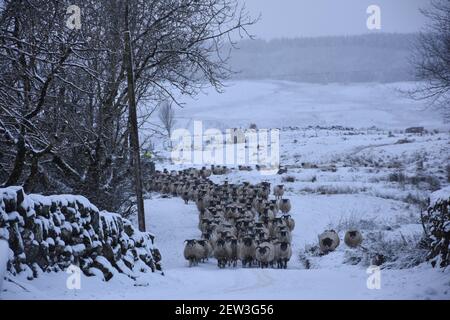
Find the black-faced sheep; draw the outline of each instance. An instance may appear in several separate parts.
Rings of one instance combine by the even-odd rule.
[[[247,266],[251,267],[256,258],[256,244],[252,237],[247,236],[245,237],[239,241],[238,250],[238,254],[239,258],[241,261],[244,268]]]
[[[264,241],[257,246],[256,251],[256,259],[258,262],[260,267],[262,268],[266,268],[273,264],[275,255],[275,250],[273,244],[267,241]]]
[[[277,263],[277,267],[286,269],[287,267],[287,263],[290,259],[292,255],[292,251],[291,244],[287,242],[277,242],[274,244],[275,248],[275,260]]]
[[[282,216],[282,218],[285,222],[287,227],[288,227],[291,232],[294,230],[295,226],[295,221],[291,216],[291,215],[286,214]]]
[[[198,265],[198,263],[202,258],[204,254],[204,248],[195,240],[186,240],[185,242],[186,244],[184,250],[184,255],[185,259],[189,261],[189,267]]]
[[[224,239],[219,239],[216,244],[214,251],[214,258],[217,260],[219,269],[220,268],[225,268],[227,263],[228,256],[227,251],[225,244],[226,244]]]
[[[318,237],[319,239],[319,243],[320,249],[323,254],[326,254],[333,251],[339,246],[340,242],[340,240],[338,234],[333,230],[327,230]]]
[[[289,199],[281,199],[279,203],[279,207],[281,212],[284,214],[286,214],[290,212],[291,208],[291,203]]]
[[[281,199],[284,193],[284,186],[282,185],[278,185],[274,187],[273,193],[277,200]]]
[[[355,248],[361,245],[361,244],[363,240],[362,234],[357,230],[350,230],[346,232],[344,239],[344,241],[347,246],[351,248]]]

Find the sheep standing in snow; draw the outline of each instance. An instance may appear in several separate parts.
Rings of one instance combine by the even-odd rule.
[[[216,258],[218,265],[219,268],[225,268],[228,260],[228,253],[225,245],[226,243],[224,239],[219,239],[216,244],[214,251],[214,258]]]
[[[237,266],[238,254],[238,250],[237,239],[236,239],[232,237],[228,237],[230,238],[226,239],[225,246],[227,253],[227,259],[230,266],[231,264],[234,268],[235,267]]]
[[[290,259],[292,255],[292,251],[291,244],[287,242],[278,241],[274,244],[275,250],[275,260],[277,263],[277,267],[280,268],[286,269],[287,267],[287,263]]]
[[[361,244],[363,240],[362,234],[357,230],[350,230],[346,232],[344,239],[344,241],[347,246],[351,248],[355,248],[361,245]]]
[[[291,216],[291,215],[286,214],[282,216],[282,218],[285,222],[286,225],[292,233],[293,229],[294,231],[295,225],[295,221]]]
[[[320,249],[323,254],[326,254],[333,251],[339,246],[340,242],[340,240],[338,234],[333,230],[328,230],[318,236],[319,240],[319,243]]]
[[[291,243],[292,239],[292,236],[288,228],[286,227],[280,227],[277,234],[277,239],[282,242],[284,242]]]
[[[204,262],[209,259],[212,255],[213,249],[211,244],[208,240],[204,239],[200,240],[197,240],[197,241],[203,248],[203,253],[201,259],[202,262]]]
[[[278,185],[274,187],[273,193],[277,200],[281,199],[284,193],[284,186],[282,185]]]
[[[279,203],[279,207],[281,212],[284,214],[286,214],[290,212],[291,208],[291,204],[289,199],[281,199]]]
[[[252,266],[252,265],[256,258],[256,246],[255,242],[253,238],[249,236],[246,236],[239,241],[238,248],[238,254],[239,258],[241,261],[244,268],[248,265],[249,267]]]
[[[257,246],[256,251],[256,259],[258,262],[260,267],[262,268],[266,268],[273,264],[275,256],[275,252],[274,245],[268,241],[264,241]]]
[[[189,267],[198,265],[198,263],[202,258],[204,255],[204,248],[195,240],[186,240],[185,243],[186,243],[184,251],[184,255],[185,259],[189,261]]]
[[[182,194],[182,196],[181,196],[185,203],[186,204],[188,204],[190,198],[189,197],[189,193],[188,191],[184,191]]]

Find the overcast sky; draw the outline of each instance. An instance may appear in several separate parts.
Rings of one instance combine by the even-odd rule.
[[[374,31],[367,30],[366,23],[368,16],[366,10],[369,5],[378,5],[381,10],[381,30],[375,32],[394,32],[403,33],[419,31],[426,21],[419,11],[420,7],[426,6],[431,0],[242,0],[253,17],[261,13],[261,21],[250,29],[259,39],[269,39],[283,37],[315,36],[360,34]]]

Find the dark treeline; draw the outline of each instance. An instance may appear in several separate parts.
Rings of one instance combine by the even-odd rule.
[[[383,82],[410,81],[415,79],[415,73],[414,68],[410,63],[411,50],[415,45],[418,35],[414,34],[385,34],[381,33],[353,36],[344,36],[309,38],[262,40],[250,41],[244,40],[238,44],[239,50],[233,51],[230,61],[231,68],[241,71],[233,77],[239,79],[273,79],[323,83],[334,82]]]

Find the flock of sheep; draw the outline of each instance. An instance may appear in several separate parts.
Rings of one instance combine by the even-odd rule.
[[[163,194],[181,197],[186,204],[190,201],[195,202],[199,212],[199,220],[198,227],[202,234],[201,239],[189,239],[185,241],[184,256],[189,262],[190,267],[214,257],[217,261],[219,269],[228,266],[236,267],[239,260],[243,267],[257,266],[261,268],[274,267],[286,269],[292,255],[291,234],[295,227],[295,222],[289,214],[291,207],[290,199],[283,198],[284,192],[284,185],[278,185],[273,188],[274,200],[270,197],[272,190],[269,182],[263,182],[253,185],[247,182],[240,184],[231,184],[226,181],[221,185],[216,184],[207,178],[212,174],[220,175],[228,173],[227,167],[218,167],[213,166],[209,169],[205,168],[199,169],[192,168],[180,171],[157,171],[147,188],[151,191],[159,192]],[[333,251],[338,247],[340,242],[338,234],[333,230],[329,230],[319,235],[319,247],[323,254]],[[345,236],[345,243],[350,247],[358,247],[362,241],[362,234],[356,230],[349,230]]]
[[[291,207],[290,199],[283,199],[284,189],[282,185],[276,186],[273,191],[276,199],[270,199],[271,188],[269,183],[265,182],[254,185],[247,182],[240,184],[231,184],[226,182],[222,185],[215,184],[207,178],[212,174],[225,174],[227,170],[222,167],[213,167],[209,169],[189,169],[181,171],[170,171],[156,172],[151,184],[150,190],[181,197],[186,202],[195,201],[199,212],[199,222],[198,226],[202,234],[201,239],[191,239],[185,241],[184,255],[190,266],[195,265],[208,259],[214,257],[217,261],[220,268],[228,266],[236,267],[239,260],[243,267],[258,266],[262,268],[272,267],[285,268],[292,255],[291,240],[295,222],[289,214]]]

